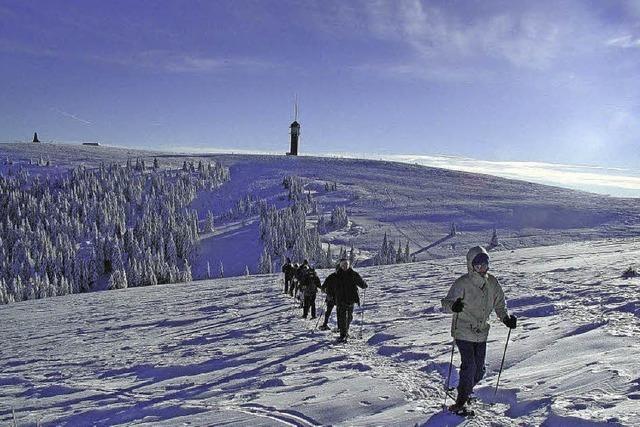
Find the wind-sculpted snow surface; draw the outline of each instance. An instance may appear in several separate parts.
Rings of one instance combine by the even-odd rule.
[[[481,403],[473,420],[464,420],[441,411],[451,346],[449,333],[451,316],[440,313],[440,301],[455,278],[466,269],[462,257],[394,266],[359,268],[370,286],[363,297],[366,312],[356,311],[351,333],[355,338],[345,345],[334,344],[335,334],[313,330],[316,321],[303,320],[295,303],[283,294],[280,275],[255,276],[66,296],[1,306],[0,424],[37,425],[196,425],[307,426],[330,425],[441,426],[461,425],[530,426],[640,425],[640,326],[637,298],[640,279],[621,279],[621,272],[640,257],[640,240],[606,240],[492,253],[492,269],[504,287],[510,311],[519,316],[519,327],[512,334],[497,396],[493,391],[508,329],[494,319],[488,344],[487,377],[476,387]],[[322,280],[330,271],[319,271]],[[455,368],[451,382],[458,382]]]

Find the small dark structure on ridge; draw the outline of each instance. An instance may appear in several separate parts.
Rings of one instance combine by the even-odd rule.
[[[34,132],[33,141],[31,142],[36,143],[40,143],[39,139],[38,138],[37,132]]]
[[[297,122],[298,116],[298,108],[297,97],[294,106],[294,120],[290,126],[290,151],[286,155],[298,156],[298,150],[300,130],[300,123]]]
[[[298,152],[298,143],[300,131],[300,124],[296,121],[294,121],[290,126],[291,131],[290,132],[291,137],[290,146],[290,152],[286,154],[290,155],[297,156]]]

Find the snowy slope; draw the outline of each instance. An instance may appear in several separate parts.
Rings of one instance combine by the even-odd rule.
[[[160,159],[162,167],[180,167],[183,161],[217,160],[231,169],[231,181],[213,194],[201,194],[192,204],[203,223],[208,209],[216,214],[216,232],[201,235],[199,254],[193,264],[193,278],[207,278],[207,262],[213,277],[217,276],[219,263],[223,263],[226,276],[243,274],[247,265],[255,273],[262,245],[259,239],[257,217],[231,221],[222,217],[237,201],[248,194],[281,207],[286,203],[282,180],[286,176],[296,175],[304,178],[306,190],[311,191],[324,213],[328,215],[335,206],[346,206],[352,228],[333,231],[321,238],[335,248],[355,246],[360,259],[371,257],[379,248],[385,233],[394,241],[403,245],[408,241],[412,252],[443,239],[448,233],[452,222],[456,224],[459,234],[420,254],[418,259],[442,258],[462,255],[469,246],[490,241],[493,228],[497,229],[500,245],[496,250],[510,249],[602,238],[636,236],[640,231],[640,206],[635,199],[622,199],[494,177],[400,163],[352,159],[255,155],[162,153],[113,147],[76,146],[57,144],[0,144],[0,161],[6,157],[25,162],[31,159],[51,159],[54,174],[61,168],[82,164],[95,167],[101,162],[124,162],[128,159]],[[324,192],[326,182],[338,182],[338,191]]]
[[[439,313],[439,302],[454,279],[465,270],[463,258],[456,257],[419,263],[359,269],[371,286],[366,293],[363,338],[343,346],[332,344],[333,333],[313,332],[314,322],[302,320],[292,301],[281,293],[281,277],[274,275],[233,278],[51,298],[0,306],[0,424],[11,424],[13,409],[18,425],[124,425],[331,425],[440,426],[461,424],[460,418],[439,411],[444,398],[442,387],[450,356],[450,316]],[[605,240],[493,253],[492,269],[504,286],[510,310],[520,317],[520,327],[512,333],[499,393],[494,400],[492,390],[508,330],[494,320],[488,347],[488,373],[478,390],[481,399],[496,405],[478,409],[478,415],[469,425],[519,426],[524,425],[575,426],[604,424],[634,426],[640,424],[640,306],[636,297],[640,279],[620,279],[621,272],[640,257],[640,240]],[[352,334],[360,332],[361,311],[356,311]]]

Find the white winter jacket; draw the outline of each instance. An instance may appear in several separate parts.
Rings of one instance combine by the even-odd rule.
[[[478,246],[470,249],[467,255],[467,261],[468,273],[458,278],[451,287],[446,297],[441,301],[443,309],[447,312],[452,313],[451,307],[458,298],[462,298],[464,305],[462,312],[453,315],[451,331],[452,336],[456,339],[474,342],[486,342],[490,328],[488,321],[490,315],[493,310],[501,321],[508,316],[503,290],[494,276],[487,273],[484,277],[473,270],[472,261],[479,253],[487,253],[483,247]]]

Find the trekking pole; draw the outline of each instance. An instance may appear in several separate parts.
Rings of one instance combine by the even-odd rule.
[[[359,339],[363,338],[362,337],[362,335],[364,320],[364,308],[366,297],[366,287],[363,291],[363,298],[361,310],[361,321],[360,326]]]
[[[509,329],[505,346],[502,360],[498,376],[495,390],[494,394],[494,398],[497,394],[497,393],[499,385],[501,373],[503,369],[503,367],[506,355],[507,348],[512,328],[509,328]]]
[[[443,405],[446,409],[446,404],[447,398],[449,395],[449,387],[451,374],[452,370],[454,354],[455,350],[455,338],[453,338],[452,343],[451,355],[450,360],[449,368],[446,382],[445,387],[445,396]],[[459,312],[455,314],[453,329],[455,333],[456,328],[457,330],[457,324]]]

